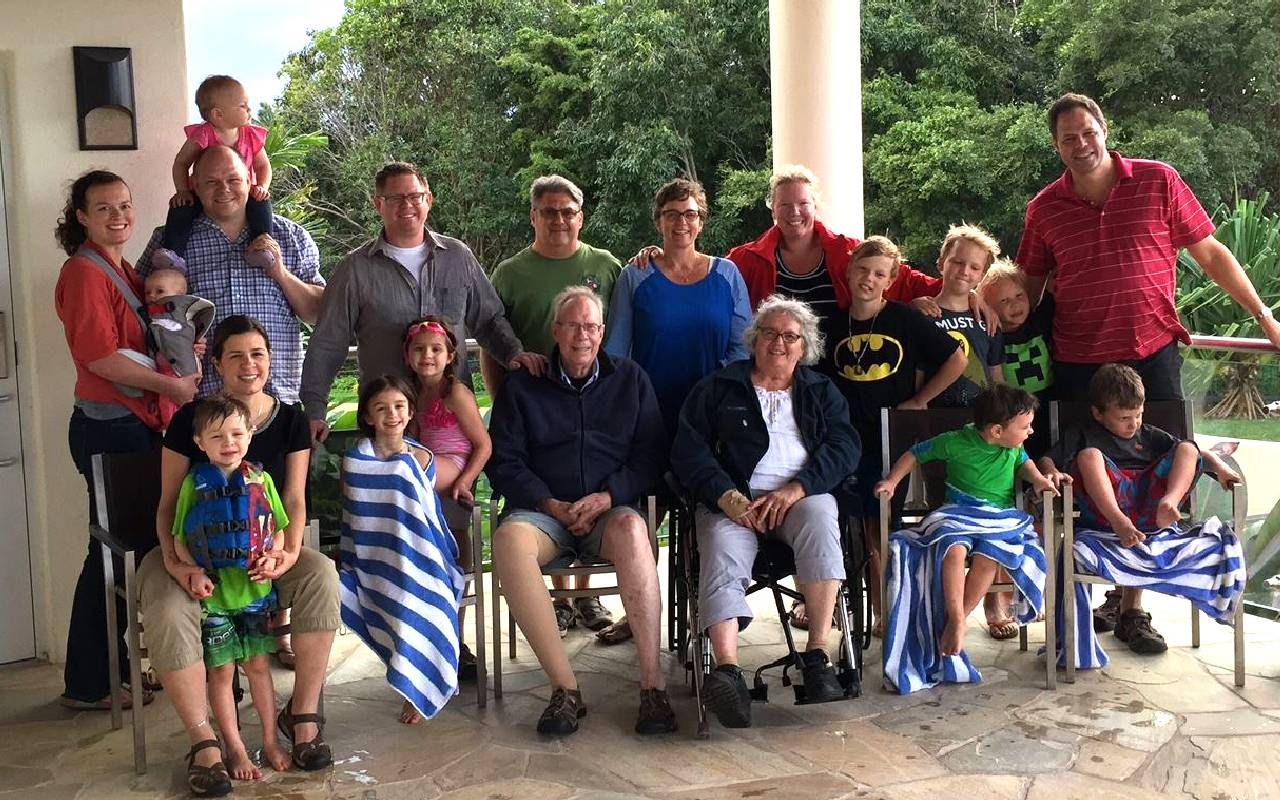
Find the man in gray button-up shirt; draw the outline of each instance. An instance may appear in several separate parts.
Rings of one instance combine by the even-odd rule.
[[[459,343],[465,341],[468,332],[500,362],[541,374],[547,359],[525,351],[503,314],[503,305],[469,248],[460,241],[428,230],[425,224],[433,199],[423,174],[411,164],[398,162],[385,165],[376,176],[373,203],[384,223],[381,235],[347,255],[331,275],[303,366],[301,396],[317,439],[327,436],[325,417],[329,390],[353,340],[357,343],[360,383],[385,373],[406,374],[401,338],[408,324],[421,316],[434,315],[448,320]],[[458,375],[469,388],[471,376],[465,359],[459,358]]]

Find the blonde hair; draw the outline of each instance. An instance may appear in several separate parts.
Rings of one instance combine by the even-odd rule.
[[[958,225],[951,225],[945,237],[940,251],[939,262],[945,260],[953,244],[961,240],[970,242],[988,253],[988,267],[999,257],[1001,250],[999,243],[990,233],[980,226],[962,222]]]
[[[1026,275],[1020,267],[1008,257],[998,259],[990,266],[977,286],[979,293],[985,296],[990,289],[1003,282],[1011,282],[1026,290]]]
[[[791,183],[803,183],[809,186],[815,207],[818,203],[820,196],[817,177],[809,168],[798,164],[790,164],[779,167],[770,178],[769,189],[766,206],[772,210],[778,188]]]
[[[867,258],[878,257],[888,257],[893,263],[890,274],[891,279],[896,277],[902,262],[901,252],[897,245],[886,237],[878,235],[868,237],[856,246],[850,253],[850,265]]]

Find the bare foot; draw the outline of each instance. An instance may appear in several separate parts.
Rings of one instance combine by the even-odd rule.
[[[1161,528],[1169,527],[1179,521],[1181,516],[1176,502],[1167,497],[1161,499],[1158,504],[1155,515],[1156,524]]]
[[[955,620],[949,619],[939,640],[939,653],[943,656],[957,656],[963,648],[963,643],[965,631],[965,620]]]
[[[873,620],[871,628],[871,635],[876,638],[883,638],[884,630],[883,620],[877,618]]]
[[[399,719],[400,722],[408,725],[417,725],[423,721],[423,717],[407,699],[403,704]]]
[[[261,755],[265,762],[278,772],[287,771],[291,765],[291,761],[290,754],[284,749],[280,745],[278,741],[264,742]]]
[[[251,760],[242,742],[237,744],[228,743],[224,745],[226,754],[225,761],[230,776],[236,780],[257,780],[262,778],[262,772]]]

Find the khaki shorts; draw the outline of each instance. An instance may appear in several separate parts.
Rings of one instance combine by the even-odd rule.
[[[150,660],[158,673],[173,672],[204,661],[201,633],[202,610],[199,601],[192,599],[165,570],[161,548],[157,546],[143,558],[137,573],[141,597],[141,608],[145,623],[145,639]],[[303,548],[295,565],[288,572],[273,581],[280,608],[290,608],[292,632],[298,634],[320,631],[336,631],[340,624],[339,587],[336,569],[332,561],[316,551]]]

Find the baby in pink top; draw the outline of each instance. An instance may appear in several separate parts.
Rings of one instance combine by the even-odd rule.
[[[259,236],[271,233],[272,211],[269,200],[272,169],[264,148],[268,133],[267,129],[250,123],[249,102],[243,84],[228,75],[213,75],[206,78],[197,89],[195,99],[204,122],[185,126],[186,140],[175,157],[172,172],[175,189],[165,227],[163,246],[153,254],[150,267],[156,269],[176,268],[185,272],[185,253],[192,226],[202,211],[200,201],[194,193],[190,175],[192,168],[205,150],[216,145],[224,145],[234,150],[247,165],[250,185],[246,211],[249,229],[249,245],[245,260],[261,268],[270,267],[271,251],[252,246]]]

